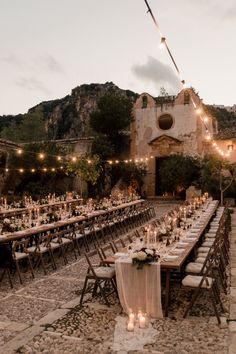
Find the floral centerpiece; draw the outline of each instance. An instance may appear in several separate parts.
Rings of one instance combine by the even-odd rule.
[[[137,269],[142,269],[145,264],[151,265],[150,264],[150,263],[158,261],[159,255],[157,254],[155,249],[151,249],[144,247],[139,250],[136,250],[132,255],[132,263],[133,265],[137,265]]]

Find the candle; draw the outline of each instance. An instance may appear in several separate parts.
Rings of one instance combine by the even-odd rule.
[[[134,322],[135,321],[135,317],[134,313],[130,313],[129,316],[129,322]]]
[[[139,318],[139,327],[141,328],[145,328],[146,324],[146,320],[145,316],[141,315]]]
[[[138,319],[142,316],[142,314],[141,310],[139,310],[137,315]]]
[[[129,321],[127,325],[127,331],[134,331],[134,322]]]

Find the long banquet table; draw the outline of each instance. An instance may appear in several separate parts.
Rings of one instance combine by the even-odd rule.
[[[127,267],[127,259],[122,261],[122,256],[120,261],[113,256],[108,256],[105,262],[108,264],[115,264],[118,271],[116,275],[117,276],[118,292],[124,311],[127,312],[134,307],[134,303],[128,300],[129,294],[129,290],[135,294],[129,298],[134,300],[136,304],[141,304],[145,300],[148,304],[151,298],[151,304],[150,306],[146,304],[146,308],[150,315],[155,315],[152,317],[162,317],[162,311],[160,311],[160,303],[156,303],[156,309],[152,302],[154,298],[161,302],[161,296],[158,294],[153,294],[153,292],[159,292],[158,288],[160,280],[156,274],[148,276],[155,283],[150,286],[148,286],[144,283],[148,281],[147,275],[143,275],[139,279],[138,275],[144,271],[137,270],[133,266],[133,271],[138,273],[131,278],[128,272],[127,278],[133,280],[125,280],[125,271],[122,271],[121,267]],[[153,272],[156,266],[160,266],[161,271],[164,271],[166,279],[165,286],[165,292],[164,315],[168,317],[168,313],[170,301],[170,280],[171,272],[176,271],[181,271],[187,260],[190,254],[196,247],[218,206],[219,202],[217,201],[211,201],[211,209],[194,233],[194,237],[191,243],[187,244],[186,245],[182,253],[178,255],[175,260],[162,259],[158,264],[154,264],[150,267],[146,266],[146,272]],[[138,284],[136,289],[141,289],[140,291],[133,291],[136,286],[134,282],[135,280]],[[124,281],[126,281],[129,288],[124,289]],[[124,277],[123,279],[119,279],[120,275]],[[130,273],[131,268],[127,269]],[[132,267],[132,263],[128,265]],[[142,283],[144,289],[142,290]]]
[[[81,215],[58,221],[53,223],[37,226],[20,231],[18,231],[11,233],[0,235],[0,243],[4,243],[28,237],[56,229],[59,229],[71,225],[78,223],[82,223],[84,221],[98,217],[98,216],[111,213],[115,211],[137,206],[142,204],[144,201],[143,199],[139,199],[131,202],[121,204],[117,206],[113,206],[107,210],[100,210],[89,213],[85,216]]]

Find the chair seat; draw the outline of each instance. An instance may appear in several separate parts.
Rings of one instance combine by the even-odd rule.
[[[202,246],[205,247],[210,247],[214,244],[214,240],[210,241],[205,240],[205,242],[203,242]]]
[[[194,263],[199,263],[203,264],[205,262],[206,258],[207,257],[198,257],[196,258]]]
[[[113,277],[115,274],[115,269],[114,269],[110,267],[105,267],[101,266],[101,267],[94,268],[95,273],[97,277],[105,278],[109,278],[109,279]]]
[[[62,244],[67,244],[72,242],[73,241],[69,238],[66,238],[62,237],[61,240]]]
[[[197,251],[199,253],[208,253],[210,248],[211,247],[204,247],[202,246],[198,248]]]
[[[55,242],[51,242],[50,245],[51,249],[55,249],[60,247],[60,244]]]
[[[29,257],[29,254],[21,252],[14,252],[14,256],[16,260],[27,258]]]
[[[199,285],[203,277],[203,276],[192,275],[188,275],[182,279],[182,285],[188,287],[195,288],[199,287]],[[209,289],[212,287],[213,279],[209,277],[208,277],[202,282],[201,288],[204,288]],[[207,279],[208,283],[207,285],[206,279]]]
[[[75,239],[80,239],[84,237],[85,236],[81,233],[76,233],[75,235]]]
[[[189,262],[191,263],[188,263],[185,269],[186,273],[189,273],[200,274],[202,270],[203,264],[201,263]]]
[[[44,253],[48,251],[48,248],[44,246],[40,246],[40,248],[36,250],[36,246],[32,246],[28,248],[27,247],[27,251],[30,253]]]

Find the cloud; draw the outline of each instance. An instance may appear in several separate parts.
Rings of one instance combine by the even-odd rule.
[[[52,73],[59,73],[61,74],[65,72],[65,71],[62,65],[51,55],[45,55],[47,56],[43,56],[35,58],[34,63],[35,61],[35,64],[43,69]]]
[[[231,8],[230,8],[224,12],[222,16],[222,19],[225,23],[225,21],[234,21],[236,18],[236,7],[235,5]]]
[[[22,67],[22,63],[20,59],[15,55],[13,54],[9,54],[9,55],[2,57],[1,56],[1,61],[2,61],[10,65],[12,65],[19,68],[19,67],[21,68]]]
[[[172,90],[174,91],[178,91],[179,89],[179,80],[170,66],[164,64],[158,60],[152,57],[148,57],[147,63],[143,64],[137,64],[133,65],[132,69],[131,69],[135,76],[139,78],[155,85],[155,87],[159,88],[161,86],[167,86],[167,88]]]
[[[16,81],[16,85],[27,90],[32,91],[38,91],[42,92],[47,95],[51,93],[45,85],[39,80],[35,78],[31,77],[32,78],[27,78],[21,77]]]

